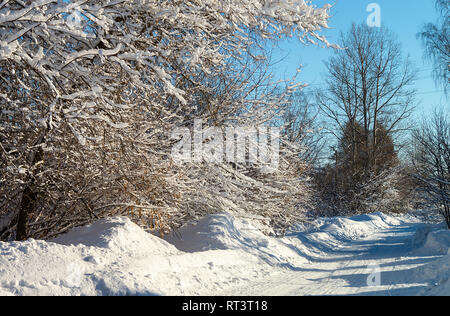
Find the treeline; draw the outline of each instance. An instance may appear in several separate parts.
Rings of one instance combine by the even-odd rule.
[[[437,210],[442,214],[450,228],[449,208],[450,186],[450,157],[449,110],[436,108],[432,113],[427,113],[422,121],[415,121],[411,116],[415,106],[415,90],[413,86],[417,72],[407,57],[403,57],[399,42],[391,32],[385,28],[370,28],[365,25],[353,25],[347,33],[341,33],[339,45],[346,48],[338,51],[326,62],[327,74],[325,88],[311,92],[322,116],[323,120],[321,132],[331,145],[324,148],[326,163],[317,164],[315,175],[315,184],[317,195],[317,210],[324,215],[336,215],[362,213],[377,211],[403,212],[417,208],[427,208]]]

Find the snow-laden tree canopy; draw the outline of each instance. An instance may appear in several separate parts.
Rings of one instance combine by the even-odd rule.
[[[249,190],[234,192],[252,176],[242,171],[212,168],[220,176],[207,173],[199,166],[188,171],[174,166],[166,156],[172,144],[167,136],[174,127],[189,123],[194,117],[203,117],[221,127],[228,121],[250,122],[255,125],[269,121],[283,103],[283,93],[274,94],[264,54],[265,43],[293,36],[304,42],[329,44],[319,31],[327,27],[329,6],[318,8],[304,0],[183,0],[119,0],[105,1],[87,0],[77,1],[45,0],[31,1],[5,0],[0,3],[0,182],[1,186],[0,215],[28,208],[34,210],[23,218],[33,229],[34,236],[45,236],[102,215],[103,211],[112,209],[116,212],[146,212],[152,226],[156,219],[161,222],[171,216],[180,218],[180,212],[195,209],[226,208],[213,194],[219,192],[231,208],[237,205],[229,200],[250,201]],[[252,189],[271,192],[266,185],[251,184]],[[199,188],[205,188],[199,200],[189,193]],[[10,236],[15,227],[0,228],[0,234]],[[223,179],[213,185],[207,175]],[[225,187],[208,192],[210,185]],[[58,224],[48,224],[49,218],[56,219]],[[258,209],[259,201],[247,207]],[[280,191],[286,183],[280,180]],[[283,205],[280,199],[274,204]]]

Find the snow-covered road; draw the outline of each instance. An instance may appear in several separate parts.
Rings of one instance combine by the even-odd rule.
[[[342,243],[337,249],[329,251],[320,258],[314,258],[308,263],[257,281],[238,288],[234,288],[224,292],[225,295],[261,295],[265,296],[280,295],[399,295],[414,295],[427,288],[428,282],[414,274],[416,268],[436,261],[442,255],[414,255],[412,241],[419,226],[417,223],[409,223],[384,229],[367,237]]]
[[[255,296],[270,295],[450,295],[450,232],[437,224],[424,224],[412,215],[395,216],[376,213],[349,217],[322,218],[296,226],[283,238],[270,237],[260,231],[269,228],[257,220],[226,214],[209,215],[195,223],[184,226],[175,234],[162,239],[147,233],[127,218],[119,217],[101,220],[89,226],[78,228],[52,241],[0,242],[0,295],[232,295]]]

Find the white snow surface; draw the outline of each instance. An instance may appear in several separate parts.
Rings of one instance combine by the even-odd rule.
[[[269,237],[260,232],[266,226],[257,220],[224,214],[209,215],[195,223],[191,223],[163,239],[147,233],[124,216],[100,220],[89,226],[78,228],[51,241],[0,242],[0,295],[261,295],[450,295],[450,232],[441,225],[424,224],[412,215],[393,216],[381,213],[347,217],[320,218],[311,222],[297,225],[282,238]]]

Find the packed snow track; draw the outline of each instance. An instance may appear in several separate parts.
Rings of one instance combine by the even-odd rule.
[[[418,226],[414,224],[405,224],[385,229],[368,237],[345,242],[334,250],[330,250],[322,257],[311,258],[310,263],[289,269],[269,278],[258,281],[237,289],[233,289],[225,294],[236,295],[287,295],[291,296],[306,295],[415,295],[426,289],[428,285],[425,279],[420,276],[421,266],[432,263],[443,256],[438,255],[439,251],[433,255],[422,255],[414,254],[414,241]],[[450,269],[449,256],[441,262],[446,262],[446,268]]]

